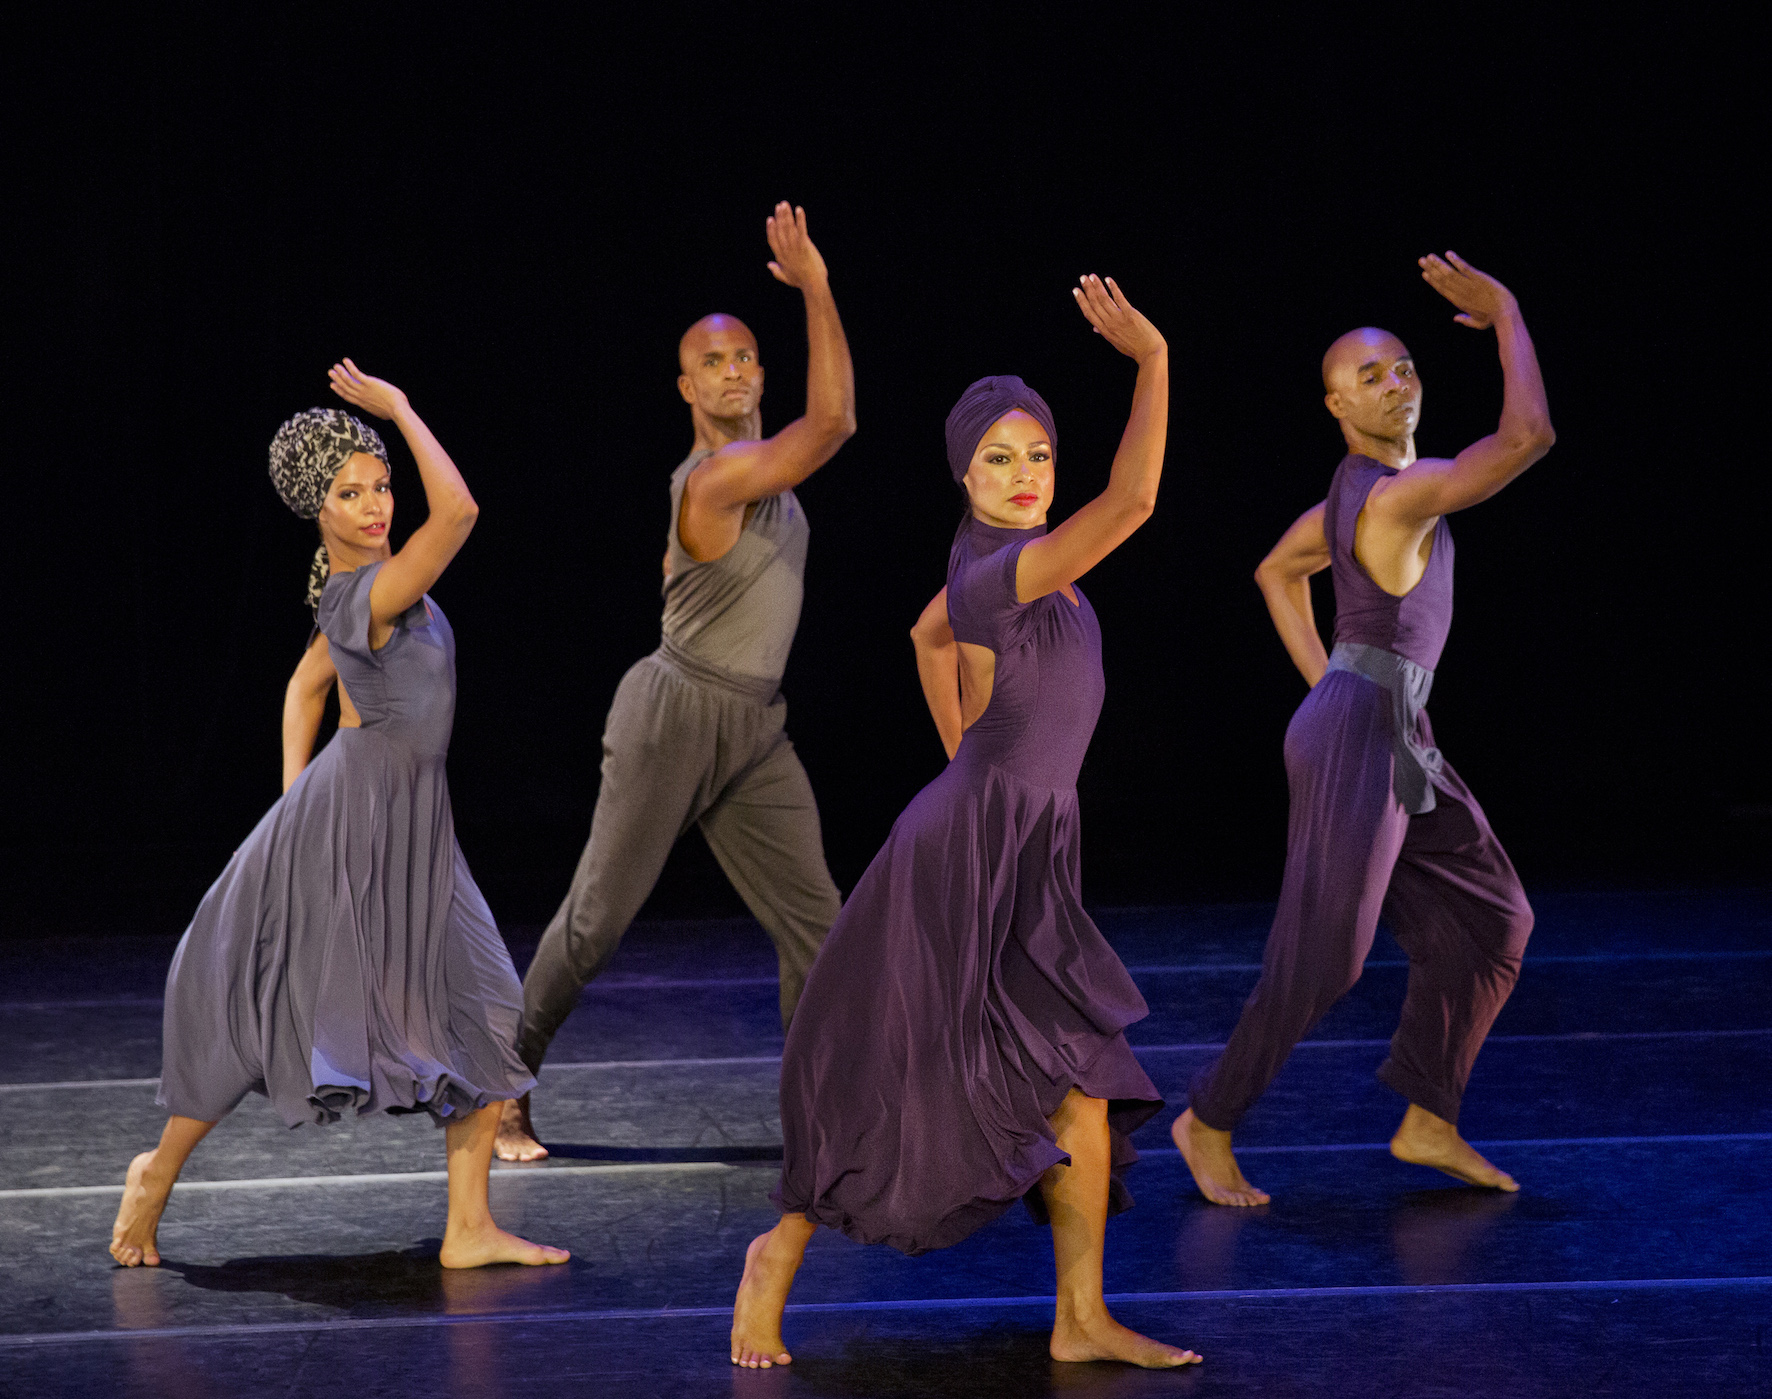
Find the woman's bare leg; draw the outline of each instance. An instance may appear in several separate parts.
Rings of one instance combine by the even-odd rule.
[[[807,1244],[818,1227],[802,1213],[784,1214],[774,1229],[754,1239],[748,1247],[744,1273],[737,1293],[731,1337],[731,1362],[749,1368],[764,1368],[792,1363],[781,1336],[781,1321],[787,1298]]]
[[[461,1120],[447,1124],[448,1216],[439,1262],[446,1268],[469,1268],[504,1262],[532,1265],[564,1263],[571,1255],[565,1250],[532,1243],[500,1230],[490,1215],[488,1188],[490,1165],[503,1104],[495,1101]]]
[[[137,1155],[128,1166],[124,1193],[114,1225],[110,1253],[124,1267],[157,1266],[161,1261],[156,1238],[157,1225],[171,1191],[191,1151],[216,1124],[211,1122],[174,1115],[169,1118],[156,1149]]]
[[[1071,1164],[1052,1167],[1042,1178],[1040,1188],[1051,1219],[1057,1282],[1057,1304],[1049,1351],[1053,1359],[1063,1361],[1115,1360],[1148,1368],[1168,1368],[1200,1361],[1198,1354],[1159,1343],[1118,1324],[1107,1311],[1103,1295],[1103,1265],[1110,1172],[1110,1149],[1106,1100],[1090,1098],[1073,1088],[1051,1119],[1059,1147],[1071,1156]]]

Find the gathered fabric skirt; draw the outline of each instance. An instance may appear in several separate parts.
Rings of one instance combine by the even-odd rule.
[[[249,1091],[265,1094],[286,1124],[335,1122],[344,1112],[426,1112],[450,1122],[493,1101],[520,1096],[535,1083],[514,1049],[523,1006],[520,984],[486,902],[474,883],[455,839],[443,755],[416,753],[377,729],[342,729],[258,824],[205,896],[175,953],[166,988],[162,1074],[158,1102],[174,1114],[211,1121],[227,1114]]]
[[[1138,1158],[1127,1137],[1161,1108],[1163,1102],[1124,1039],[1124,1028],[1148,1013],[1140,992],[1081,904],[1078,811],[1076,791],[1026,785],[1006,768],[967,761],[965,752],[910,803],[841,912],[812,969],[785,1046],[781,1085],[784,1167],[774,1199],[785,1212],[801,1212],[864,1243],[884,1243],[912,1255],[955,1244],[1021,1199],[1045,1222],[1037,1185],[1044,1171],[1066,1160],[1048,1121],[1071,1089],[1108,1101],[1113,1168],[1110,1210],[1131,1205],[1119,1173]]]

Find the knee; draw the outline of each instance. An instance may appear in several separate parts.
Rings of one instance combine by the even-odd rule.
[[[1522,959],[1527,943],[1535,925],[1535,915],[1523,892],[1517,890],[1508,901],[1498,921],[1496,944],[1496,953],[1501,959],[1517,963]]]

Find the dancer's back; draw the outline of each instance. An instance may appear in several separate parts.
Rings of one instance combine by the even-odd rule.
[[[456,691],[454,635],[446,616],[428,594],[399,618],[389,639],[378,651],[369,649],[370,594],[380,562],[346,573],[335,574],[328,580],[319,611],[319,627],[328,640],[332,661],[360,719],[360,728],[341,727],[339,734],[347,743],[354,732],[394,741],[415,754],[442,756],[447,752],[452,731]]]
[[[1376,481],[1399,474],[1396,469],[1357,453],[1346,456],[1337,468],[1325,501],[1323,531],[1331,551],[1331,569],[1336,605],[1334,640],[1338,643],[1362,644],[1392,651],[1430,671],[1436,668],[1450,628],[1453,605],[1454,548],[1449,525],[1443,515],[1436,522],[1429,559],[1420,581],[1403,596],[1392,595],[1377,584],[1356,556],[1355,542],[1359,516]]]
[[[949,563],[948,612],[956,641],[986,647],[996,655],[989,705],[963,736],[955,761],[965,767],[990,766],[1004,769],[1030,785],[1072,790],[1102,707],[1105,689],[1101,660],[1101,636],[1096,614],[1079,587],[1073,604],[1061,589],[1025,604],[1016,602],[1015,581],[1019,547],[1045,535],[1045,529],[1012,529],[988,525],[969,515],[955,540]]]

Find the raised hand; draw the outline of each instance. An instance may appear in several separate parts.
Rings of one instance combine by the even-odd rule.
[[[328,371],[331,388],[339,397],[379,418],[392,419],[398,411],[408,406],[406,395],[391,383],[364,373],[347,357]]]
[[[1072,291],[1078,305],[1095,330],[1120,352],[1141,362],[1149,356],[1166,350],[1166,341],[1150,322],[1128,302],[1112,278],[1103,279],[1093,274],[1086,274]]]
[[[768,263],[769,270],[780,281],[803,291],[827,282],[828,274],[823,258],[808,236],[805,209],[781,201],[766,222],[766,234],[774,259]]]
[[[1449,249],[1443,258],[1431,254],[1418,260],[1425,281],[1460,310],[1455,322],[1476,329],[1487,329],[1505,312],[1517,310],[1517,304],[1511,292],[1494,278],[1473,267]]]

